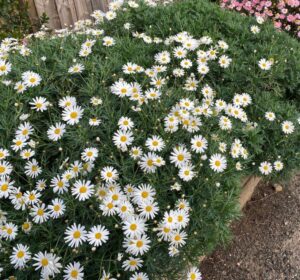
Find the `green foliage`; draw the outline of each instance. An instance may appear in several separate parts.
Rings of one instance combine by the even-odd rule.
[[[22,233],[21,226],[27,219],[32,220],[29,206],[23,211],[15,210],[9,199],[1,198],[1,209],[7,213],[7,220],[19,226],[19,232],[15,241],[3,240],[3,249],[0,255],[0,262],[4,269],[4,278],[14,274],[18,279],[39,279],[39,275],[30,264],[28,269],[17,272],[9,262],[13,247],[18,243],[27,244],[32,254],[51,250],[60,257],[64,266],[73,261],[78,261],[83,265],[86,279],[100,279],[103,271],[108,271],[115,276],[120,273],[120,279],[129,279],[131,273],[122,271],[121,262],[117,261],[118,253],[124,253],[124,260],[128,255],[121,246],[124,238],[121,219],[117,216],[104,216],[99,209],[99,198],[93,197],[85,201],[77,201],[70,191],[60,195],[54,194],[50,186],[51,179],[69,168],[71,163],[81,159],[81,154],[86,147],[96,147],[100,152],[90,173],[80,173],[79,178],[91,180],[98,188],[103,182],[99,172],[106,166],[112,166],[117,169],[120,175],[119,183],[123,189],[126,184],[138,185],[142,183],[152,184],[158,194],[154,198],[158,203],[160,210],[155,220],[148,221],[149,229],[147,233],[152,243],[150,251],[141,257],[144,261],[143,271],[147,272],[151,279],[177,279],[188,264],[198,264],[199,256],[207,254],[213,250],[217,244],[225,244],[230,238],[229,223],[240,215],[237,202],[242,178],[249,175],[262,175],[258,167],[264,161],[273,162],[279,159],[285,164],[281,172],[273,172],[265,179],[272,180],[281,180],[288,177],[291,172],[299,168],[300,158],[299,108],[300,102],[300,47],[298,42],[283,33],[277,33],[269,23],[261,26],[261,33],[254,35],[249,31],[254,19],[221,10],[217,5],[201,0],[189,0],[165,6],[149,7],[141,2],[137,9],[128,7],[126,11],[117,11],[117,18],[100,24],[107,36],[112,36],[117,43],[111,47],[103,47],[102,36],[93,36],[88,32],[41,38],[32,38],[27,46],[32,52],[27,56],[20,55],[18,47],[12,49],[7,56],[13,70],[6,76],[0,77],[4,82],[10,79],[11,85],[0,84],[1,99],[0,108],[0,148],[9,148],[11,155],[8,159],[14,167],[11,177],[22,192],[36,189],[36,179],[24,175],[25,161],[10,148],[20,123],[20,117],[29,114],[28,120],[35,130],[30,140],[35,140],[35,157],[43,170],[41,178],[46,179],[48,187],[42,193],[41,200],[47,205],[57,196],[63,199],[67,208],[63,217],[40,224],[33,223],[33,227],[29,235]],[[160,101],[150,101],[139,106],[128,98],[121,98],[111,93],[111,86],[122,77],[126,81],[140,83],[145,91],[149,86],[149,79],[143,75],[128,76],[122,72],[122,66],[130,61],[146,68],[154,64],[154,55],[165,50],[172,52],[174,44],[145,44],[141,38],[133,38],[131,31],[165,39],[186,30],[197,39],[203,36],[210,36],[214,42],[225,40],[230,47],[226,53],[233,61],[227,69],[221,69],[216,61],[211,62],[210,71],[202,78],[196,93],[183,90],[185,78],[174,78],[171,71],[161,74],[168,82],[161,88],[162,93]],[[233,129],[228,131],[219,128],[218,115],[214,110],[212,117],[201,117],[202,125],[199,132],[191,133],[181,129],[173,133],[165,132],[163,121],[175,104],[182,98],[188,98],[197,102],[202,101],[201,89],[206,83],[216,91],[216,98],[231,102],[236,93],[249,93],[253,103],[245,109],[251,123],[244,123],[232,118]],[[174,145],[183,144],[190,148],[190,137],[198,134],[203,135],[209,143],[206,153],[208,157],[219,152],[220,141],[226,143],[228,151],[236,138],[240,139],[250,155],[246,158],[233,159],[226,151],[227,167],[224,172],[216,173],[210,167],[208,161],[193,153],[192,158],[197,176],[187,183],[179,179],[177,168],[168,160]],[[118,121],[124,115],[134,120],[134,145],[140,146],[146,154],[145,140],[152,135],[160,135],[167,145],[160,154],[167,163],[153,173],[144,173],[128,153],[120,151],[113,143],[112,138],[118,127]],[[184,197],[191,205],[190,222],[186,230],[188,237],[178,256],[168,257],[168,243],[158,240],[156,232],[152,230],[163,217],[164,212],[174,208],[177,201]],[[103,224],[110,232],[109,241],[93,252],[87,241],[74,252],[64,241],[66,227],[74,223],[85,225],[88,230],[92,225]],[[84,110],[84,116],[78,125],[67,126],[65,135],[57,142],[49,141],[47,131],[52,124],[62,121],[58,100],[69,95],[76,97],[77,102]],[[26,70],[38,73],[42,78],[41,84],[35,87],[28,87],[24,93],[16,93],[14,86]],[[45,97],[51,105],[46,112],[35,112],[29,103],[37,96]],[[88,39],[96,39],[91,55],[79,58],[80,47]],[[280,127],[285,120],[292,121],[295,126],[295,132],[285,136]],[[269,71],[262,71],[257,64],[261,58],[273,59],[274,63]],[[75,61],[83,64],[85,69],[79,74],[72,75],[67,72]],[[276,113],[276,119],[273,123],[263,117],[268,110]],[[102,120],[100,126],[91,127],[88,120],[94,117]],[[102,98],[102,106],[92,106],[90,102],[92,97]],[[181,191],[175,191],[170,188],[176,182],[181,182]],[[132,30],[123,29],[124,23],[131,23]],[[243,170],[236,170],[236,164],[240,160]],[[173,59],[169,68],[174,68],[178,63]],[[142,110],[132,110],[132,106],[138,106]],[[254,122],[259,125],[249,128]],[[62,279],[61,274],[54,279]],[[70,185],[75,184],[72,178]]]
[[[23,38],[24,34],[28,34],[31,30],[30,22],[27,11],[28,7],[28,4],[24,4],[18,0],[0,0],[0,39],[7,37]]]

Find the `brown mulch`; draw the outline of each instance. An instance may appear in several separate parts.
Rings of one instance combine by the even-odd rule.
[[[260,184],[255,193],[244,209],[244,213],[243,217],[232,225],[232,228],[234,237],[231,243],[225,248],[219,248],[210,256],[203,261],[200,266],[201,271],[205,280],[300,280],[300,175],[296,175],[290,183],[284,186],[282,192],[275,192],[274,188],[270,185]]]

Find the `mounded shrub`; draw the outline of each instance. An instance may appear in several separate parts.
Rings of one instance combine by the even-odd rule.
[[[50,36],[43,31],[27,38],[27,46],[10,39],[2,40],[0,68],[1,81],[0,156],[1,239],[2,245],[0,257],[3,277],[15,276],[19,279],[36,279],[51,277],[58,279],[81,279],[83,274],[88,279],[201,279],[200,273],[194,266],[184,273],[187,267],[198,264],[199,257],[212,251],[217,244],[225,243],[230,237],[229,223],[240,215],[237,200],[242,178],[252,174],[263,176],[268,180],[282,180],[299,167],[299,43],[285,34],[278,34],[269,23],[262,24],[260,33],[254,35],[250,30],[255,20],[221,10],[217,5],[202,1],[190,0],[162,6],[154,6],[152,2],[142,3],[111,4],[112,11],[103,16],[100,12],[94,12],[95,26],[88,22],[77,24],[75,31],[64,30]]]

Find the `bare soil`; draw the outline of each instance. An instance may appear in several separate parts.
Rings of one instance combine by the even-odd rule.
[[[260,184],[253,196],[244,209],[244,213],[243,217],[232,225],[232,228],[234,237],[231,243],[225,248],[219,248],[210,256],[203,261],[200,266],[201,271],[205,280],[300,280],[300,173],[288,184],[283,187],[283,192],[275,192],[273,186],[264,184]]]

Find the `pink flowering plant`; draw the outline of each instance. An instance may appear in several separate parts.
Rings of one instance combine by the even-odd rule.
[[[227,9],[235,10],[239,12],[243,13],[247,15],[253,15],[257,17],[259,22],[261,22],[266,19],[272,20],[275,27],[279,30],[284,30],[295,36],[299,39],[300,37],[300,0],[284,0],[276,1],[246,0],[221,0],[221,6]]]

